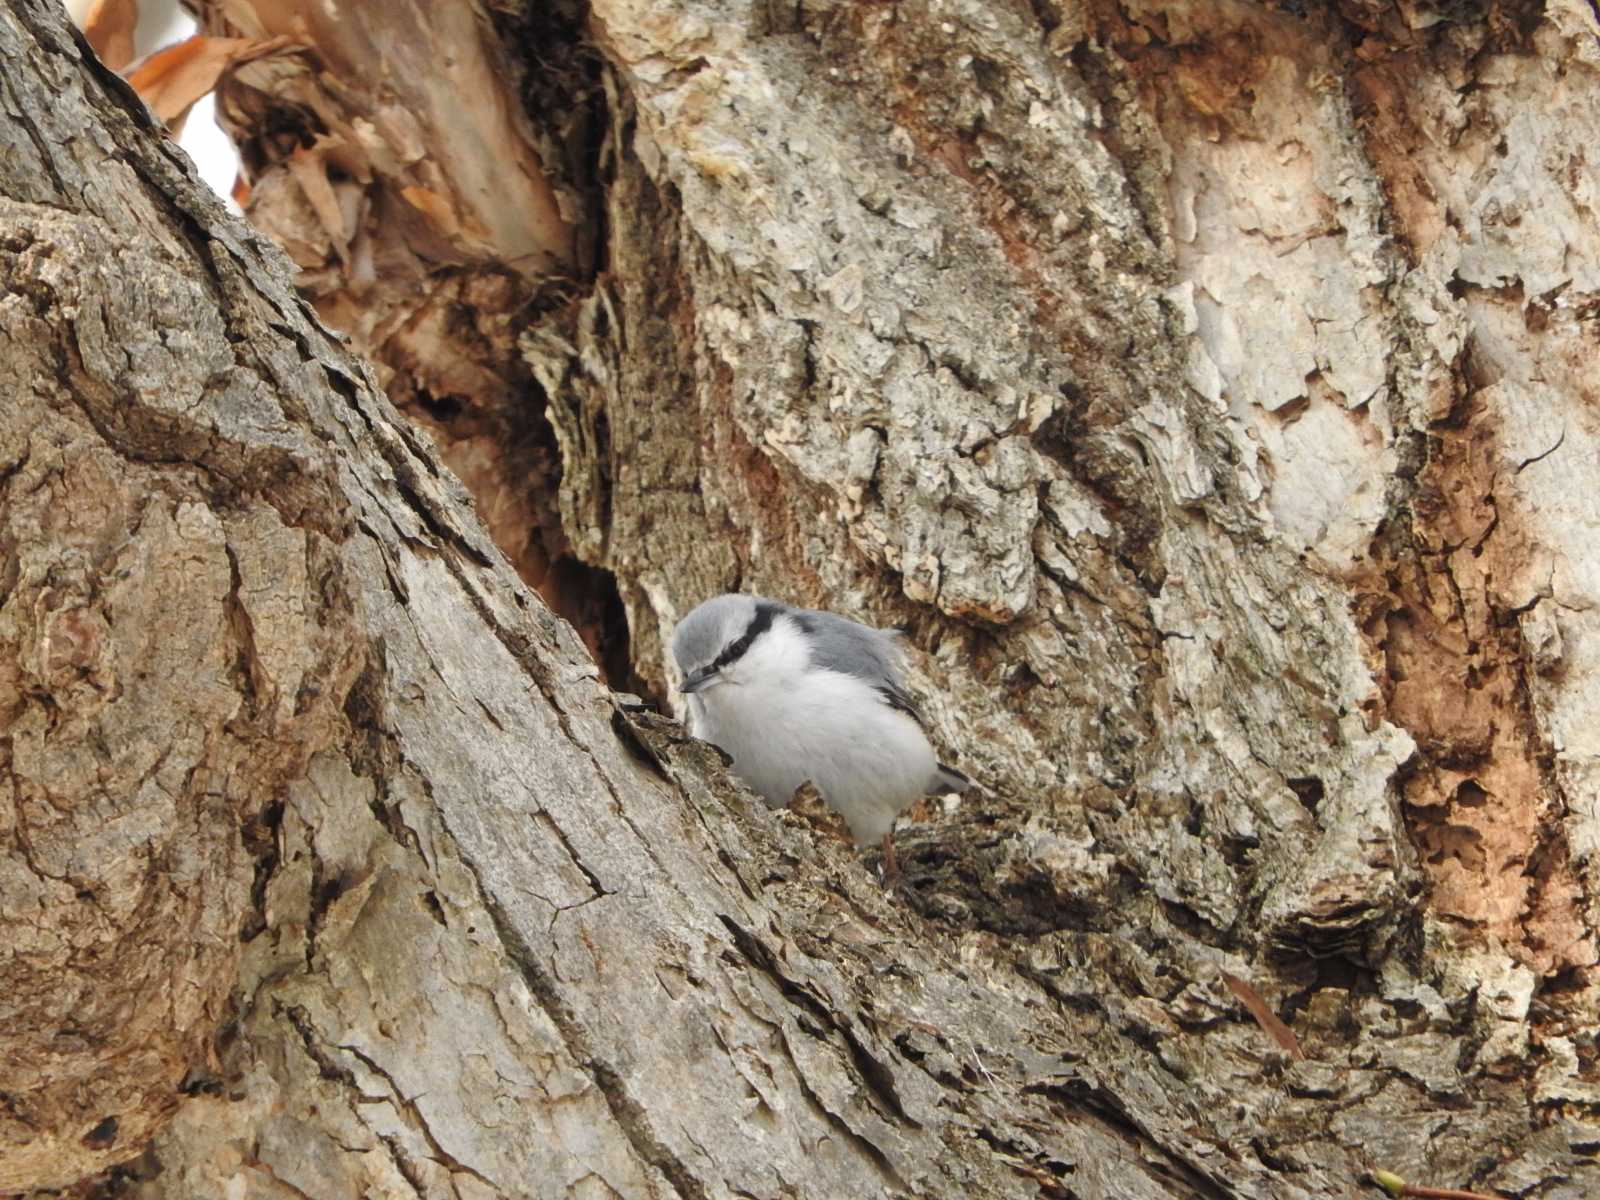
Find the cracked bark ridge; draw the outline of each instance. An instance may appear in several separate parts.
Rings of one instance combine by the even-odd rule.
[[[0,419],[0,541],[6,561],[0,606],[0,752],[7,784],[0,831],[8,851],[0,861],[0,1057],[8,1064],[0,1115],[0,1190],[62,1185],[137,1151],[174,1111],[184,1077],[211,1060],[211,1038],[228,1007],[266,810],[341,722],[341,700],[357,664],[343,572],[331,549],[346,518],[327,460],[278,400],[287,361],[260,357],[222,314],[180,226],[149,224],[147,238],[127,238],[140,213],[138,177],[116,166],[117,146],[83,104],[46,123],[34,95],[8,87],[8,196],[0,199],[0,338],[7,348],[0,370],[8,402]],[[7,61],[50,61],[2,27]],[[19,202],[18,183],[32,174],[61,190]],[[98,211],[62,212],[61,198],[103,197]],[[59,141],[18,142],[17,134],[45,128]]]

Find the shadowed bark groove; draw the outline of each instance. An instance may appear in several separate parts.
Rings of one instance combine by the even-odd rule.
[[[0,6],[0,337],[8,403],[0,418],[0,750],[10,786],[1,826],[0,1190],[63,1186],[138,1159],[90,1187],[145,1195],[1326,1197],[1362,1195],[1367,1171],[1535,1198],[1595,1190],[1593,679],[1589,363],[1600,263],[1580,149],[1596,141],[1594,14],[1583,6],[1273,10],[1228,0],[1161,6],[601,0],[549,13],[589,66],[544,73],[522,25],[434,24],[411,54],[458,45],[463,63],[527,57],[505,88],[530,106],[464,114],[432,76],[362,93],[370,63],[339,39],[390,37],[413,9],[360,28],[326,4],[285,61],[230,83],[264,226],[286,236],[304,295],[421,394],[452,360],[544,434],[533,484],[501,418],[433,416],[457,466],[480,434],[491,461],[473,481],[499,550],[440,457],[287,287],[291,264],[220,211],[119,86],[83,56],[47,0]],[[695,599],[737,586],[904,625],[935,738],[986,790],[901,831],[911,897],[886,897],[854,853],[796,812],[768,813],[670,719],[618,706],[581,640],[521,584],[510,562],[534,524],[618,586],[638,675],[665,690],[664,634]],[[514,133],[556,220],[524,226],[515,201],[460,221],[475,200],[443,158],[389,156],[408,125],[427,146],[484,118]],[[351,218],[288,219],[342,176],[344,132],[370,153]],[[393,236],[403,288],[365,309],[356,265]],[[1292,1059],[1253,1020],[1228,978],[1255,988],[1306,1052]],[[292,92],[319,123],[279,144],[267,116]],[[474,308],[459,284],[510,289]]]

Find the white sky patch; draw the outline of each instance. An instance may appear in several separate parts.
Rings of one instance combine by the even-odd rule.
[[[197,102],[189,114],[179,143],[194,161],[203,180],[224,199],[233,212],[240,211],[230,196],[238,168],[238,158],[232,142],[215,121],[215,95],[208,94]]]

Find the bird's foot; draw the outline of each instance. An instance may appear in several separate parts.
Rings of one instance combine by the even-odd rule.
[[[886,891],[906,898],[911,896],[911,890],[900,868],[895,852],[892,832],[883,836],[881,844],[882,852],[881,882]]]

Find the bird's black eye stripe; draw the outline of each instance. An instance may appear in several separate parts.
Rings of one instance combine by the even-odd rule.
[[[742,635],[723,650],[712,663],[709,669],[713,672],[723,669],[740,659],[750,648],[756,638],[771,628],[774,621],[781,611],[777,605],[766,603],[756,605],[756,612],[750,624]]]

